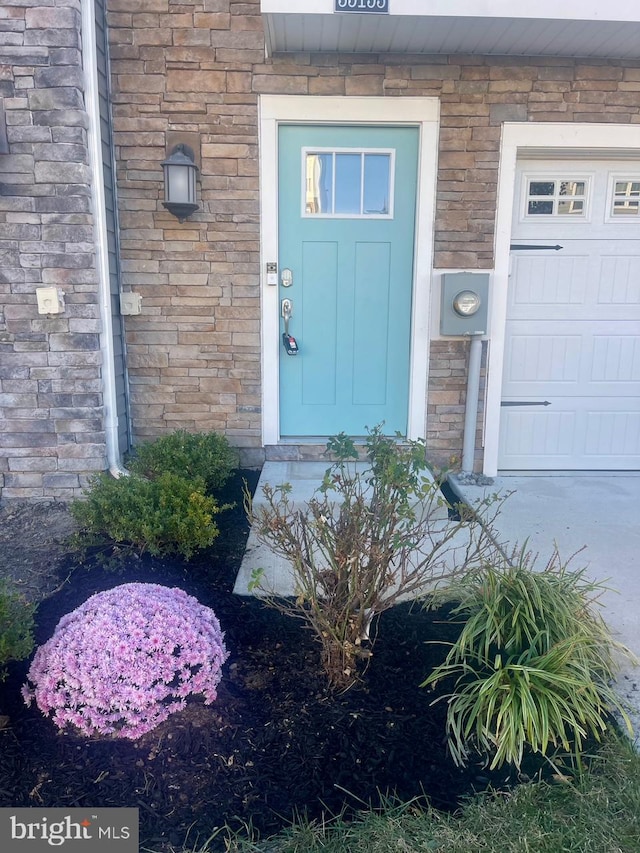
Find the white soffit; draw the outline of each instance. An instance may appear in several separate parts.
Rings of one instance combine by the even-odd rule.
[[[636,0],[538,0],[534,6],[539,18],[524,17],[524,12],[513,10],[513,0],[404,0],[389,0],[389,14],[349,13],[334,13],[334,0],[261,0],[268,52],[331,52],[354,53],[429,54],[471,53],[475,54],[589,57],[632,59],[640,59],[640,2]]]

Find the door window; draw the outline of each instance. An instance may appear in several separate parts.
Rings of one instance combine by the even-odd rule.
[[[375,149],[371,150],[337,149],[303,149],[304,182],[303,215],[313,217],[352,218],[393,218],[393,192],[394,150]]]

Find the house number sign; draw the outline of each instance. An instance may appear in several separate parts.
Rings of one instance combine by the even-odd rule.
[[[334,12],[347,12],[389,14],[389,0],[334,0]]]

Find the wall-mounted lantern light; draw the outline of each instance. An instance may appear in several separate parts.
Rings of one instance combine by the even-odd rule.
[[[162,205],[182,222],[200,208],[196,201],[196,177],[198,169],[195,163],[193,151],[190,147],[184,144],[178,144],[173,149],[169,157],[161,163],[164,171],[165,199]]]

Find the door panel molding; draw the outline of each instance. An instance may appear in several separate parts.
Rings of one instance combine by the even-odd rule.
[[[408,425],[408,438],[424,437],[426,426],[426,401],[428,369],[430,290],[433,255],[433,224],[434,220],[439,116],[439,101],[435,98],[408,98],[397,99],[373,97],[359,98],[324,96],[297,96],[263,95],[259,97],[261,232],[261,292],[262,314],[261,332],[262,370],[262,442],[266,445],[276,444],[280,441],[278,369],[279,325],[278,287],[267,284],[266,263],[278,260],[278,176],[277,172],[278,128],[280,123],[326,124],[411,125],[420,129],[413,294]]]

